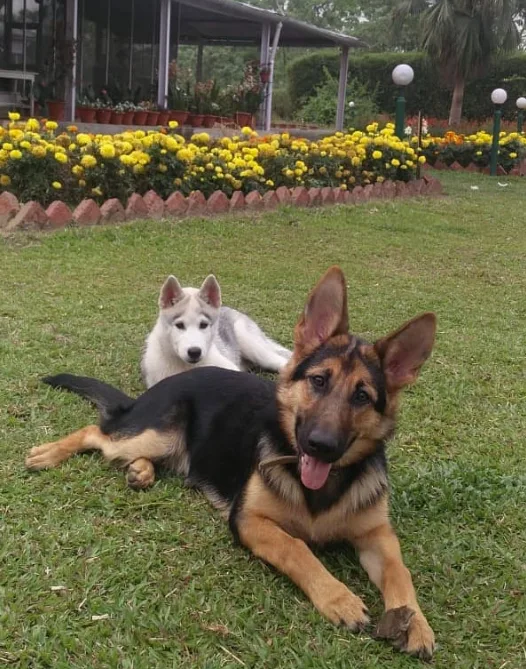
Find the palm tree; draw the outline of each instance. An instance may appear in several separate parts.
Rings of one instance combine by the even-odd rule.
[[[420,15],[421,46],[437,64],[447,82],[453,86],[453,93],[449,118],[449,125],[457,125],[461,119],[465,85],[468,80],[480,75],[489,65],[493,57],[499,53],[517,48],[521,38],[515,20],[522,0],[403,0],[394,11],[394,24],[398,29],[408,15]]]

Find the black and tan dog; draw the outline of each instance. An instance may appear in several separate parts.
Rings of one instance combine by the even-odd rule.
[[[325,618],[356,630],[368,622],[367,610],[362,600],[331,575],[310,550],[309,545],[345,540],[353,544],[370,579],[382,592],[386,610],[378,631],[407,652],[429,659],[434,649],[434,635],[418,605],[410,574],[403,562],[398,541],[388,518],[388,486],[384,442],[393,432],[400,389],[413,382],[433,346],[436,326],[434,314],[424,314],[371,345],[349,334],[345,278],[339,268],[333,267],[323,276],[311,294],[295,330],[294,352],[277,385],[249,374],[214,368],[200,368],[163,380],[135,400],[99,381],[63,374],[46,380],[50,385],[70,390],[92,400],[101,410],[101,426],[88,426],[61,440],[33,448],[25,464],[32,470],[54,467],[75,453],[98,448],[108,460],[128,466],[128,482],[135,487],[146,487],[154,482],[154,463],[183,475],[189,484],[199,487],[228,517],[233,534],[256,555],[289,576],[302,589]]]

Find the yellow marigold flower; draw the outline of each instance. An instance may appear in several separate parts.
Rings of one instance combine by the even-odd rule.
[[[77,136],[77,142],[80,146],[84,146],[89,144],[91,143],[91,139],[89,135],[85,133],[79,133]]]
[[[97,166],[97,161],[96,159],[93,155],[87,154],[81,158],[81,165],[86,168],[91,168]]]
[[[165,164],[159,164],[158,167],[158,171],[162,173],[163,173],[167,172],[168,168]]]
[[[84,187],[86,186],[86,181],[82,179],[81,178],[78,182],[79,187],[83,188]]]
[[[376,180],[377,183],[381,183],[385,181],[385,177],[381,176],[378,176]]]
[[[179,125],[179,124],[176,120],[173,120],[169,121],[169,128],[172,129],[176,129]]]
[[[12,149],[9,154],[10,158],[14,160],[18,160],[22,158],[22,153],[21,151],[17,149]]]
[[[347,190],[347,185],[345,184],[341,184],[340,187],[341,190]]]
[[[395,167],[399,167],[400,165],[400,161],[398,159],[394,158],[391,161],[391,165]]]
[[[17,112],[9,112],[8,115],[9,119],[14,122],[19,121],[20,119],[20,114]]]
[[[114,145],[109,143],[103,143],[99,148],[99,152],[102,157],[106,159],[111,159],[115,157],[116,153],[116,151]]]
[[[25,140],[21,142],[20,143],[20,147],[26,150],[31,149],[31,144],[29,141]]]
[[[34,132],[39,130],[40,129],[40,125],[37,119],[33,118],[30,118],[26,123],[25,127],[27,131],[31,131]]]
[[[425,164],[426,162],[426,157],[422,155],[418,157],[418,162],[421,164]]]
[[[135,164],[133,167],[133,172],[136,174],[140,174],[144,173],[144,166],[141,164]]]
[[[69,144],[68,149],[70,152],[74,151],[77,147],[78,146],[74,143],[70,143],[72,144]]]
[[[270,188],[273,188],[274,186],[274,181],[273,181],[269,179],[267,181],[266,179],[265,185]]]
[[[45,124],[45,128],[50,131],[53,131],[57,129],[58,125],[55,121],[47,121]]]
[[[372,157],[373,159],[377,160],[381,159],[383,155],[381,151],[377,150],[375,150],[374,152],[373,150]]]
[[[13,144],[7,142],[2,145],[2,149],[6,151],[10,151],[14,149]]]
[[[515,159],[517,157],[517,153],[513,152],[510,152],[509,157],[513,159]]]
[[[179,178],[175,178],[173,182],[174,185],[177,186],[181,186],[182,184],[182,180]]]
[[[66,154],[60,152],[56,152],[54,156],[55,160],[60,163],[63,164],[67,162],[68,162],[68,158]]]
[[[96,188],[92,188],[91,193],[96,196],[102,196],[103,194],[103,192],[101,188],[99,187],[94,187]]]
[[[11,184],[11,180],[9,176],[4,174],[2,175],[0,175],[0,185],[3,186],[8,186]]]
[[[357,156],[356,156],[351,159],[351,164],[356,167],[361,165],[361,159]]]
[[[39,158],[43,158],[46,156],[47,152],[45,147],[41,145],[37,145],[32,148],[31,152],[33,156]]]
[[[248,136],[252,135],[252,128],[248,127],[249,126],[245,126],[241,129],[241,133],[246,136]]]
[[[80,176],[82,175],[84,171],[83,169],[80,165],[76,165],[71,169],[72,173],[76,176]]]
[[[59,190],[62,188],[62,184],[60,183],[61,182],[55,181],[51,184],[54,189]]]

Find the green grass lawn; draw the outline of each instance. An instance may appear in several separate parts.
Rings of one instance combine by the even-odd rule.
[[[481,175],[443,175],[447,198],[303,211],[292,209],[234,220],[189,220],[172,224],[153,222],[21,236],[0,242],[0,446],[2,455],[0,503],[0,662],[19,667],[220,668],[402,668],[419,664],[366,634],[355,635],[326,623],[291,582],[232,544],[227,526],[197,493],[184,488],[178,479],[163,478],[146,494],[127,490],[122,473],[108,467],[97,455],[74,458],[59,469],[30,475],[24,471],[23,460],[30,446],[57,438],[94,420],[96,412],[82,400],[39,384],[39,376],[64,370],[99,377],[133,393],[140,393],[139,359],[144,338],[155,319],[158,288],[168,273],[174,273],[187,285],[199,283],[209,271],[219,276],[225,302],[249,312],[273,336],[290,346],[293,326],[309,290],[329,264],[341,264],[348,278],[352,331],[371,338],[384,334],[423,310],[436,310],[439,322],[437,346],[416,387],[405,394],[397,438],[390,444],[393,519],[424,610],[437,636],[438,648],[433,665],[442,669],[518,669],[526,667],[526,207],[524,179],[509,180],[507,188]],[[324,552],[323,562],[367,602],[376,621],[381,614],[381,600],[350,552]]]

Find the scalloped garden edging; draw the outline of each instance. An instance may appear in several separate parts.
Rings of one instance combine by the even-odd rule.
[[[306,207],[336,204],[345,205],[361,204],[374,199],[392,199],[424,195],[433,196],[442,194],[442,185],[436,178],[426,176],[407,182],[387,180],[364,186],[357,186],[350,191],[335,187],[313,188],[297,187],[290,189],[284,186],[268,191],[262,195],[256,190],[245,195],[237,190],[229,199],[223,191],[215,191],[207,200],[202,192],[194,191],[186,198],[179,190],[172,193],[165,201],[151,189],[143,196],[136,193],[131,195],[125,208],[116,198],[107,200],[100,206],[92,199],[84,199],[73,211],[62,201],[56,200],[45,209],[39,203],[32,201],[21,204],[12,193],[5,191],[0,195],[0,230],[4,235],[21,230],[54,230],[72,225],[79,226],[118,223],[141,219],[176,220],[185,216],[224,215],[233,212],[270,210],[282,205]]]

